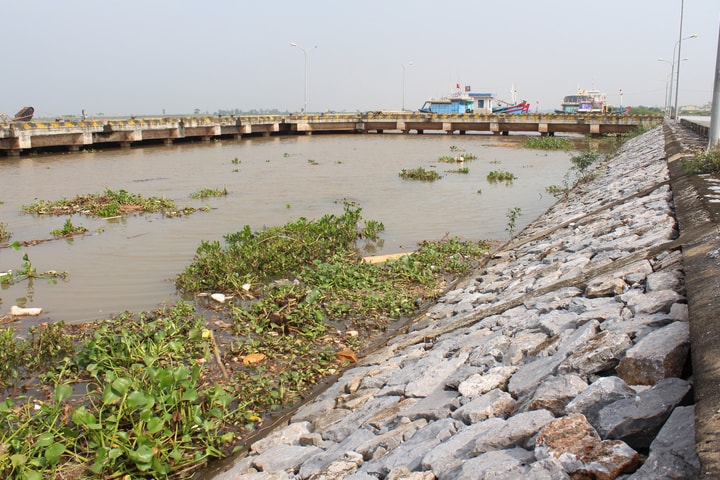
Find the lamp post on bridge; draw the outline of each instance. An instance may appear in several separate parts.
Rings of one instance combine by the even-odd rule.
[[[299,48],[304,54],[304,102],[303,113],[306,114],[307,112],[307,87],[308,83],[307,64],[307,51],[303,48],[298,45],[294,42],[290,42],[290,46]],[[317,46],[313,47],[317,49]]]
[[[402,83],[402,111],[405,111],[405,73],[406,67],[412,66],[414,62],[408,62],[407,64],[403,64],[402,67],[403,72]]]

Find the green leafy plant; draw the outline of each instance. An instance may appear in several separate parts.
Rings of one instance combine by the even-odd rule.
[[[483,242],[466,242],[453,237],[421,244],[402,258],[377,264],[362,260],[357,250],[357,240],[374,241],[385,228],[380,222],[362,219],[360,206],[343,200],[343,215],[326,215],[315,221],[304,219],[254,232],[247,228],[225,237],[225,246],[202,244],[196,258],[175,283],[186,292],[225,291],[237,297],[219,307],[226,326],[207,328],[207,321],[184,301],[151,313],[125,313],[109,320],[81,326],[56,325],[33,332],[26,339],[16,338],[12,329],[0,330],[0,388],[32,385],[25,396],[9,397],[0,403],[0,478],[188,478],[210,460],[231,454],[267,413],[292,405],[322,379],[346,365],[371,336],[385,330],[392,320],[414,313],[422,303],[439,295],[453,277],[467,273],[489,249]]]
[[[225,196],[229,194],[226,188],[218,189],[213,189],[205,188],[197,191],[191,194],[190,193],[190,197],[196,199],[202,199],[212,197],[216,197]]]
[[[547,150],[570,150],[573,146],[571,141],[566,138],[551,136],[542,136],[538,137],[529,137],[524,143],[524,148]]]
[[[506,171],[498,171],[492,170],[494,171],[489,172],[487,176],[487,180],[492,183],[499,182],[504,182],[508,183],[518,178],[510,172]]]
[[[6,223],[0,222],[0,242],[5,242],[9,241],[12,236],[12,231],[11,233],[8,229],[8,225]]]
[[[695,174],[707,174],[720,172],[720,146],[715,146],[715,147],[706,151],[696,153],[694,156],[683,159],[683,167],[686,173]]]
[[[87,228],[81,225],[75,226],[72,222],[71,218],[67,218],[62,229],[56,229],[51,232],[53,236],[60,237],[66,237],[85,233],[89,230]]]
[[[132,194],[122,189],[114,191],[107,188],[103,194],[77,195],[73,200],[63,199],[56,201],[49,201],[41,200],[33,204],[22,206],[23,211],[27,213],[54,215],[65,215],[77,213],[105,218],[134,213],[146,213],[161,212],[169,216],[173,216],[180,212],[172,201],[164,197],[152,197],[146,198],[138,194]],[[181,212],[191,213],[187,208]]]
[[[400,177],[404,179],[409,180],[426,181],[430,182],[439,180],[441,177],[436,171],[432,170],[427,170],[421,167],[414,169],[403,169],[399,174]]]
[[[22,258],[24,263],[18,269],[10,271],[0,276],[0,283],[11,284],[28,279],[42,278],[49,279],[66,278],[69,272],[59,272],[54,270],[50,270],[39,273],[33,265],[27,253],[24,253]],[[19,242],[13,242],[10,246],[11,249],[18,251],[22,248]]]
[[[521,209],[518,207],[513,207],[515,208],[508,209],[506,213],[506,217],[508,218],[508,223],[506,229],[511,237],[514,235],[517,220],[521,214]]]
[[[572,164],[571,169],[577,173],[577,182],[584,182],[590,179],[588,171],[591,166],[599,160],[600,153],[588,150],[579,154],[571,156],[570,160]]]

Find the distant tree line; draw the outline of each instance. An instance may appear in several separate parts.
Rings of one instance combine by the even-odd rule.
[[[639,105],[641,106],[635,106],[631,107],[631,113],[639,115],[661,115],[664,113],[662,108],[656,107],[650,107]]]

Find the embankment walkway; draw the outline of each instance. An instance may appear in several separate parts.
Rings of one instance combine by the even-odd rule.
[[[577,187],[414,321],[409,330],[358,362],[318,396],[301,406],[270,434],[251,444],[250,451],[212,474],[215,479],[423,479],[545,479],[590,478],[609,479],[720,478],[720,340],[718,292],[720,281],[720,248],[716,184],[708,177],[684,175],[681,158],[705,143],[694,133],[676,124],[666,124],[627,142],[617,154],[597,167],[595,180]]]

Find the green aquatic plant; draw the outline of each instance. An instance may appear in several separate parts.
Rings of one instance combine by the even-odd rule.
[[[205,188],[197,191],[191,194],[190,193],[190,197],[196,199],[202,199],[212,197],[219,197],[228,195],[228,192],[226,188],[218,189],[213,189]]]
[[[77,213],[105,218],[134,213],[148,213],[161,212],[166,214],[179,212],[174,202],[164,197],[150,197],[146,198],[138,194],[132,194],[124,190],[114,190],[106,189],[102,194],[77,195],[74,199],[63,199],[55,201],[40,200],[33,204],[22,206],[23,212],[44,215],[65,215]]]
[[[76,226],[72,222],[71,218],[67,218],[62,228],[53,230],[51,234],[56,237],[66,237],[85,233],[89,230],[87,228],[81,225]]]
[[[0,242],[5,242],[9,241],[12,236],[12,232],[8,230],[8,226],[5,222],[0,222]]]
[[[403,169],[399,174],[400,177],[404,179],[409,180],[425,181],[430,182],[439,180],[441,177],[436,171],[432,170],[427,170],[421,167],[414,169]]]
[[[569,139],[560,137],[550,136],[540,136],[538,137],[530,137],[525,140],[524,145],[525,148],[533,149],[552,150],[568,150],[572,149],[573,145]]]
[[[499,182],[504,182],[508,183],[518,178],[513,173],[506,171],[498,171],[494,170],[489,172],[487,176],[487,180],[492,183]]]

